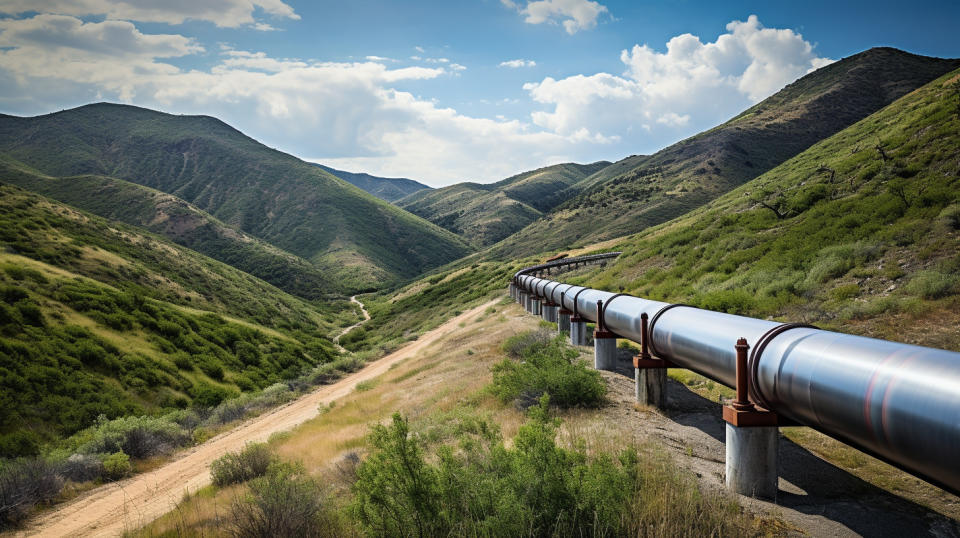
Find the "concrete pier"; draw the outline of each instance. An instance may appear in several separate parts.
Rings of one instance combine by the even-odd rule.
[[[569,332],[571,327],[570,320],[572,312],[561,307],[558,311],[558,333]]]
[[[778,430],[777,426],[740,427],[726,423],[726,459],[725,468],[727,489],[736,493],[753,497],[774,500],[778,492],[777,481]]]
[[[532,298],[530,303],[531,303],[530,313],[538,317],[541,313],[541,307],[542,301],[538,298]]]
[[[586,321],[583,317],[571,317],[570,322],[570,330],[571,344],[578,346],[585,346],[587,342],[586,339]]]
[[[667,372],[666,368],[635,368],[635,390],[637,403],[653,406],[659,408],[664,408],[666,401],[666,386]]]
[[[594,331],[594,341],[595,369],[600,370],[614,371],[616,367],[616,357],[617,353],[616,346],[616,338],[612,333],[605,331]]]
[[[553,303],[545,302],[542,306],[542,320],[553,323],[557,323],[557,313],[558,307]]]

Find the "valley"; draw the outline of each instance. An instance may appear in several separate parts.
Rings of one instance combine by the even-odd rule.
[[[890,48],[873,48],[816,69],[722,124],[648,155],[584,164],[564,162],[483,184],[470,182],[435,188],[411,179],[346,172],[272,149],[214,117],[175,115],[129,105],[98,103],[33,117],[0,115],[0,530],[15,535],[221,535],[235,531],[252,498],[282,483],[313,493],[313,522],[334,536],[401,534],[412,526],[455,535],[537,527],[539,534],[784,535],[960,534],[958,497],[809,428],[781,428],[780,498],[775,504],[724,490],[724,433],[717,401],[733,392],[689,370],[673,369],[664,408],[636,404],[628,361],[636,344],[620,337],[621,373],[594,370],[591,350],[554,337],[557,327],[525,313],[503,296],[515,272],[554,257],[623,251],[615,260],[562,273],[566,283],[721,312],[954,351],[960,344],[960,60],[920,56]],[[210,471],[253,445],[269,460],[259,474],[224,485]],[[416,495],[379,495],[407,479],[396,458],[414,462],[413,484],[430,484]],[[588,510],[573,514],[566,505],[547,506],[518,486],[531,483]]]

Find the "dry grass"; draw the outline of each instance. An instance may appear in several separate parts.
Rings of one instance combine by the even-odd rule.
[[[466,402],[494,415],[506,438],[512,437],[525,418],[511,408],[504,408],[492,399],[477,395],[491,380],[490,365],[502,358],[498,347],[504,339],[519,332],[536,328],[538,320],[515,306],[501,311],[507,322],[500,321],[500,316],[486,315],[484,321],[474,321],[486,312],[479,308],[467,321],[469,328],[449,334],[410,359],[403,361],[383,375],[383,381],[368,390],[353,392],[337,401],[333,407],[285,435],[273,437],[269,443],[281,459],[301,462],[309,474],[321,477],[321,483],[332,484],[338,472],[338,464],[350,453],[363,452],[370,425],[387,420],[395,410],[415,419],[437,410],[448,410]],[[228,513],[231,500],[244,486],[197,495],[184,500],[175,510],[137,532],[136,536],[221,536],[225,531],[216,525],[216,516]]]

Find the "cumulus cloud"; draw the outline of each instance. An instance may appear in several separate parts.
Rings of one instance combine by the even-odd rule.
[[[562,25],[568,34],[574,34],[580,30],[594,28],[600,16],[609,12],[606,7],[597,2],[589,0],[540,0],[528,1],[525,6],[510,0],[500,0],[507,8],[515,9],[525,17],[525,22],[529,24],[557,23]]]
[[[665,129],[663,136],[667,138],[679,128],[705,129],[723,121],[756,102],[770,95],[797,78],[833,61],[816,56],[809,42],[793,30],[764,28],[756,16],[751,15],[747,21],[733,21],[726,26],[727,32],[712,42],[704,43],[694,35],[684,34],[673,37],[666,45],[666,52],[658,52],[647,45],[636,45],[620,54],[626,71],[621,75],[603,73],[573,76],[558,80],[549,77],[538,83],[528,83],[524,87],[535,101],[551,106],[552,110],[538,111],[533,114],[533,122],[561,134],[584,128],[595,135],[606,137],[626,137],[639,126],[647,137]]]
[[[517,68],[528,67],[536,67],[536,62],[532,60],[514,59],[515,60],[504,61],[499,64],[499,67]]]
[[[30,78],[64,79],[74,82],[95,84],[104,89],[115,92],[124,100],[134,96],[138,78],[174,73],[178,70],[169,64],[157,62],[156,58],[175,58],[201,52],[205,49],[189,38],[174,34],[142,34],[131,22],[110,20],[97,23],[86,23],[75,17],[45,14],[26,19],[0,19],[0,67],[23,83]]]
[[[793,79],[830,61],[816,56],[803,37],[789,30],[764,29],[755,18],[732,22],[716,41],[705,43],[687,33],[669,40],[664,53],[639,45],[622,52],[623,73],[584,74],[555,79],[549,77],[522,87],[540,108],[527,117],[474,117],[399,89],[411,81],[437,80],[461,73],[465,67],[444,57],[402,68],[377,56],[355,62],[330,62],[274,57],[262,52],[220,46],[210,67],[180,68],[169,60],[207,52],[191,38],[174,34],[144,34],[128,21],[85,22],[72,16],[46,14],[24,19],[0,19],[0,103],[9,111],[45,112],[78,99],[119,100],[178,113],[215,115],[269,145],[343,169],[359,170],[381,175],[414,177],[438,186],[464,180],[489,181],[556,162],[595,160],[654,150],[726,119]]]
[[[248,25],[261,30],[273,30],[270,25],[256,22],[253,15],[257,8],[272,16],[296,20],[301,17],[290,6],[281,0],[182,0],[166,1],[144,0],[5,0],[0,7],[0,13],[15,14],[35,12],[77,16],[100,15],[112,19],[179,24],[187,20],[198,20],[211,22],[220,27],[236,27]]]

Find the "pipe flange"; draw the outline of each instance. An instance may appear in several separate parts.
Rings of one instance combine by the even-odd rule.
[[[782,333],[792,329],[801,328],[806,328],[820,330],[814,325],[798,323],[785,323],[770,329],[759,338],[752,348],[747,360],[748,386],[748,396],[754,403],[770,411],[771,407],[759,388],[759,364],[762,353],[770,342]]]
[[[654,328],[657,322],[662,315],[669,310],[678,307],[690,307],[690,305],[679,303],[675,304],[670,304],[665,306],[655,313],[648,323],[648,334],[644,335],[649,343],[648,347],[650,353],[660,359],[666,360],[669,358],[662,355],[657,349],[653,338]]]
[[[576,293],[573,298],[573,317],[578,318],[580,317],[578,308],[577,299],[580,293],[590,288],[584,287]]]
[[[605,318],[606,311],[609,304],[615,299],[622,296],[630,296],[629,294],[621,293],[617,293],[607,299],[604,303],[601,310],[598,314],[599,318],[597,322],[603,327],[603,330],[607,331],[607,324]]]

